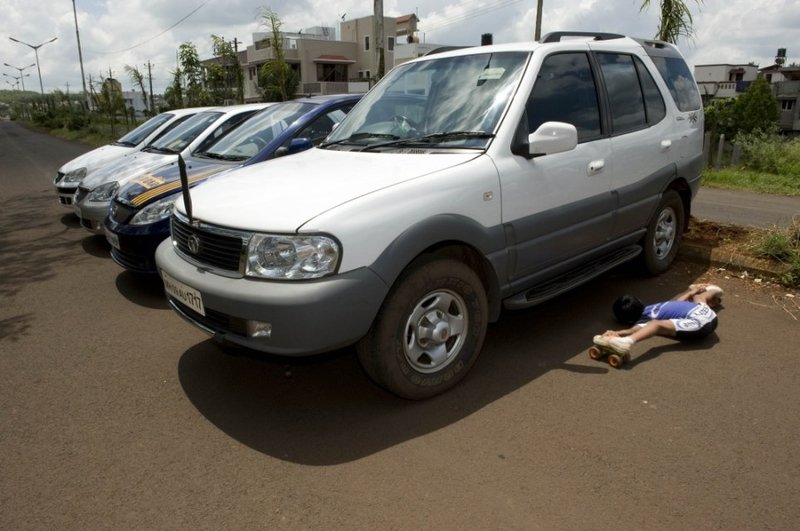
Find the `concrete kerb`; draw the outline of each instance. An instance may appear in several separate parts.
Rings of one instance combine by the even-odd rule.
[[[776,264],[766,265],[762,262],[740,254],[721,251],[722,250],[709,246],[696,244],[683,241],[679,250],[679,256],[694,262],[735,271],[746,272],[751,276],[777,278],[789,270],[789,266],[785,264]]]

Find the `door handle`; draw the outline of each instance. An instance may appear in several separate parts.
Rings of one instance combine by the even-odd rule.
[[[602,159],[598,159],[590,162],[588,166],[588,174],[590,175],[595,174],[601,172],[604,168],[606,162]]]
[[[666,151],[670,149],[672,145],[672,141],[667,139],[668,140],[662,140],[660,144],[660,147],[662,151]]]

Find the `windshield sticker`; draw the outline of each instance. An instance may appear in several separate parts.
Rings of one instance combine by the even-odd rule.
[[[478,81],[493,80],[501,79],[505,72],[505,68],[499,67],[493,68],[485,68],[479,77]]]
[[[136,183],[148,190],[161,185],[166,181],[163,178],[152,175],[148,175],[136,180]]]

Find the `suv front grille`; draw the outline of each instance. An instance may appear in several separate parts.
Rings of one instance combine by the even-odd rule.
[[[216,269],[232,273],[242,273],[246,246],[250,234],[204,224],[192,225],[174,213],[171,219],[171,230],[173,242],[178,251],[192,260]]]

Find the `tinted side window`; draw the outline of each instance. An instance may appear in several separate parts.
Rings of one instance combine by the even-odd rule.
[[[599,109],[596,86],[588,58],[585,53],[561,53],[549,56],[544,60],[526,107],[528,119],[528,131],[533,132],[543,123],[549,121],[558,121],[573,124],[577,128],[579,141],[585,141],[600,135],[601,131]]]
[[[661,121],[666,116],[666,108],[660,91],[651,75],[640,59],[634,57],[634,61],[636,66],[644,95],[648,124],[652,125]]]
[[[644,101],[637,72],[631,56],[623,54],[599,53],[597,57],[606,87],[611,113],[613,134],[621,134],[646,127],[647,122],[645,112]]]
[[[701,99],[693,77],[687,65],[681,58],[673,57],[651,57],[655,64],[658,70],[668,87],[672,97],[679,110],[684,112],[701,109]]]

